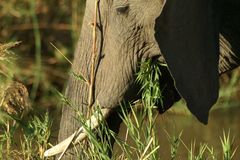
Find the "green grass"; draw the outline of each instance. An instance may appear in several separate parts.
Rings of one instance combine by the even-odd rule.
[[[140,71],[139,71],[137,80],[142,86],[142,92],[141,107],[138,107],[140,103],[132,104],[126,102],[121,105],[121,113],[120,115],[127,129],[122,139],[110,130],[108,128],[105,121],[101,122],[101,127],[94,131],[86,126],[86,120],[83,115],[79,113],[79,121],[87,131],[88,135],[88,147],[81,145],[80,149],[85,151],[79,155],[79,159],[83,159],[82,157],[90,159],[108,159],[107,154],[109,150],[112,152],[111,148],[110,137],[114,137],[115,140],[120,149],[117,153],[113,151],[113,155],[112,159],[120,160],[125,159],[139,159],[143,160],[147,159],[156,160],[162,159],[159,151],[162,149],[167,151],[166,146],[162,147],[160,145],[158,136],[156,133],[156,120],[158,115],[154,106],[157,101],[161,101],[161,94],[159,88],[161,84],[158,84],[161,74],[159,70],[158,63],[149,60],[142,63]],[[177,135],[171,135],[165,130],[166,137],[169,142],[170,156],[172,160],[178,159],[179,155],[180,155],[179,150],[180,147],[184,148],[188,155],[186,158],[189,160],[206,160],[204,159],[216,160],[216,157],[220,157],[218,149],[217,153],[208,143],[200,143],[198,145],[194,139],[189,147],[182,138],[184,134],[183,130]],[[228,160],[233,159],[237,149],[233,147],[233,140],[230,144],[230,132],[227,137],[223,131],[223,137],[218,140],[223,146],[221,151],[224,160]],[[62,98],[64,102],[68,104],[71,103],[66,98]],[[96,111],[100,111],[99,106]],[[81,77],[80,81],[84,83]],[[80,152],[76,152],[77,155]]]
[[[223,152],[223,159],[225,160],[229,160],[233,159],[234,156],[237,150],[237,148],[233,148],[234,138],[231,140],[230,137],[230,130],[227,134],[227,136],[224,130],[223,132],[223,136],[221,137],[220,138],[222,146]]]
[[[5,122],[1,124],[0,129],[1,130],[0,135],[0,146],[1,150],[0,155],[0,159],[25,159],[23,160],[37,159],[41,160],[44,159],[43,154],[45,150],[49,147],[49,142],[51,134],[51,125],[52,123],[49,117],[49,115],[47,112],[44,117],[40,117],[34,116],[29,119],[30,120],[24,121],[20,121],[10,118],[6,120],[5,121]]]
[[[60,94],[66,80],[67,70],[69,63],[58,52],[56,48],[59,48],[63,55],[71,59],[77,42],[81,24],[85,0],[74,0],[70,1],[56,0],[49,1],[45,0],[41,1],[21,0],[2,0],[0,4],[0,43],[6,43],[0,46],[0,63],[1,85],[6,83],[5,79],[10,82],[13,78],[25,83],[31,92],[31,99],[34,105],[33,115],[25,119],[21,120],[10,116],[4,112],[0,112],[0,159],[43,159],[43,152],[51,146],[49,137],[57,135],[51,135],[52,121],[47,110],[54,110],[58,104],[58,95],[66,103],[71,104],[64,96]],[[238,150],[233,143],[232,133],[223,131],[221,138],[215,137],[222,146],[221,152],[205,142],[196,143],[194,140],[190,145],[185,142],[182,137],[187,134],[183,131],[173,135],[166,131],[162,133],[169,142],[168,146],[161,146],[156,131],[156,119],[158,115],[153,104],[161,102],[161,94],[158,81],[161,75],[155,62],[148,61],[143,63],[138,76],[138,83],[142,84],[143,99],[141,100],[143,107],[139,108],[134,104],[124,103],[121,108],[123,122],[127,129],[123,139],[108,129],[106,122],[101,122],[101,127],[94,131],[89,128],[85,127],[88,132],[89,142],[89,146],[87,149],[84,144],[79,148],[85,148],[84,155],[91,159],[109,159],[106,155],[112,147],[110,143],[110,136],[114,137],[120,150],[113,152],[113,159],[162,159],[160,152],[162,150],[170,150],[169,157],[173,160],[177,160],[181,152],[180,148],[184,148],[184,151],[188,153],[187,158],[196,160],[205,159],[215,160],[220,159],[228,160],[233,159]],[[223,103],[228,107],[234,101],[239,104],[237,96],[239,81],[239,71],[237,70],[226,76],[230,79],[222,82],[223,88],[220,93],[222,97],[219,103]],[[78,117],[79,123],[84,125],[86,121],[80,113]],[[85,81],[82,76],[71,73],[81,81]],[[13,41],[21,41],[20,46],[18,43],[7,43]],[[11,51],[10,48],[18,44],[17,48]],[[130,114],[126,111],[126,107],[130,109]],[[61,90],[57,94],[56,89]],[[52,47],[51,43],[57,47]],[[78,155],[80,160],[82,155]],[[179,112],[183,112],[181,108]]]
[[[157,160],[162,159],[160,152],[160,150],[166,150],[166,147],[161,147],[159,141],[158,135],[156,133],[156,120],[159,115],[154,104],[161,102],[161,94],[159,80],[161,73],[159,69],[159,64],[155,61],[148,60],[141,63],[140,70],[137,75],[137,83],[142,84],[142,99],[134,105],[127,102],[121,105],[121,113],[120,115],[127,129],[123,140],[108,128],[105,121],[101,121],[100,127],[93,131],[92,129],[85,125],[86,121],[85,116],[78,112],[76,106],[73,106],[69,100],[63,96],[60,92],[56,91],[56,93],[62,101],[75,109],[78,114],[77,118],[87,132],[89,141],[75,147],[76,153],[80,160],[85,158],[97,160],[101,159],[106,160],[111,159],[107,156],[109,151],[114,153],[112,159],[120,160],[125,159]],[[46,159],[43,156],[44,151],[51,146],[50,142],[52,121],[49,117],[49,113],[47,111],[44,116],[31,115],[30,118],[22,120],[0,111],[0,115],[2,121],[2,125],[0,125],[0,148],[1,150],[0,159],[37,159],[41,160]],[[196,144],[195,140],[188,146],[182,138],[185,132],[181,132],[177,135],[170,135],[165,129],[166,138],[169,142],[168,148],[170,151],[170,156],[172,160],[178,159],[179,151],[179,147],[184,147],[186,152],[188,153],[187,160],[199,160],[210,159],[215,160],[219,155],[209,144],[203,143]],[[222,136],[219,140],[222,146],[222,154],[223,160],[232,160],[238,149],[233,147],[234,139],[231,139],[230,132],[226,135],[224,131]],[[113,151],[113,147],[110,142],[112,136],[121,150],[116,153]],[[72,73],[79,81],[79,83],[85,83],[82,77],[73,73]],[[96,111],[100,113],[100,107],[96,107]],[[4,52],[11,53],[7,50],[11,47],[6,48]],[[79,153],[79,149],[84,151]]]

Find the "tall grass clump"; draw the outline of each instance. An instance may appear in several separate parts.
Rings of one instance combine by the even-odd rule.
[[[158,152],[160,146],[158,142],[157,137],[155,130],[155,124],[158,113],[154,112],[155,104],[161,102],[161,95],[159,83],[159,79],[161,74],[157,62],[149,60],[142,63],[137,78],[137,83],[141,84],[142,86],[141,92],[143,97],[141,101],[142,103],[137,105],[142,105],[139,110],[137,106],[133,106],[138,104],[122,103],[119,113],[124,123],[127,127],[127,131],[124,140],[119,139],[108,127],[106,122],[103,119],[101,114],[100,107],[95,107],[95,113],[99,118],[100,127],[94,130],[86,125],[86,115],[84,115],[78,111],[77,107],[73,106],[69,100],[59,93],[58,93],[62,98],[63,102],[74,109],[78,116],[76,117],[87,132],[88,138],[88,142],[84,142],[80,144],[80,148],[81,152],[76,151],[76,153],[80,159],[88,158],[89,159],[110,159],[108,156],[110,152],[112,153],[113,145],[112,147],[111,138],[114,138],[118,145],[121,146],[122,151],[121,158],[113,156],[116,159],[126,159],[124,158],[132,159],[134,156],[138,159],[153,159],[157,160],[160,158]],[[81,74],[80,76],[72,73],[76,79],[79,79],[79,83],[85,83],[85,79]],[[135,143],[131,145],[127,144],[127,141],[130,139]]]
[[[172,135],[172,136],[165,130],[167,138],[170,144],[171,160],[175,160],[177,157],[177,153],[181,140],[182,132],[180,132],[178,136]]]
[[[149,159],[156,160],[160,159],[159,151],[160,145],[156,133],[156,125],[155,125],[158,114],[154,109],[156,108],[155,105],[157,103],[161,103],[162,99],[160,88],[160,84],[159,84],[161,73],[159,67],[160,64],[156,61],[152,60],[146,60],[141,63],[139,73],[138,71],[137,76],[136,83],[138,83],[142,86],[140,91],[142,95],[141,104],[140,108],[137,107],[128,103],[129,104],[122,105],[122,114],[121,116],[123,121],[127,128],[127,131],[125,137],[125,143],[129,139],[131,139],[133,143],[130,147],[130,151],[128,145],[121,145],[124,152],[123,153],[122,157],[131,158],[135,157],[138,159]],[[128,110],[125,108],[130,108],[130,114],[128,114]]]
[[[30,159],[34,157],[37,159],[44,159],[43,153],[47,148],[49,146],[49,142],[51,134],[52,120],[50,120],[49,114],[47,111],[45,115],[40,117],[36,116],[33,116],[30,121],[28,121],[24,127],[23,132],[23,138],[21,141],[21,146],[24,159]]]
[[[108,127],[106,122],[103,118],[103,116],[101,112],[100,107],[97,106],[94,113],[97,118],[98,118],[99,122],[99,127],[93,130],[93,129],[86,125],[86,124],[85,116],[79,113],[78,115],[78,119],[79,121],[86,131],[88,135],[88,142],[83,142],[80,146],[80,150],[84,151],[82,152],[78,152],[77,155],[79,158],[80,159],[84,159],[86,158],[95,160],[102,159],[106,160],[110,160],[109,154],[113,152],[113,147],[111,142],[111,138],[114,137],[115,137],[115,135]]]
[[[17,42],[11,42],[13,43],[0,44],[0,105],[0,159],[22,159],[26,160],[35,159],[44,159],[43,154],[44,150],[49,146],[49,142],[51,133],[51,121],[48,114],[43,117],[31,116],[28,118],[22,118],[28,111],[30,106],[28,94],[26,87],[21,83],[16,81],[14,77],[15,71],[12,66],[16,66],[15,62],[16,56],[10,49],[20,44]]]
[[[8,118],[1,122],[0,127],[0,148],[1,150],[0,155],[0,159],[18,159],[29,160],[33,159],[40,160],[46,159],[43,156],[44,151],[49,147],[50,143],[49,144],[51,133],[51,124],[52,124],[48,113],[46,113],[44,117],[40,117],[34,116],[28,120],[26,121],[20,120],[8,115]]]
[[[206,158],[205,154],[206,154],[208,146],[209,145],[200,143],[198,152],[196,149],[197,145],[196,147],[196,141],[194,140],[195,141],[191,142],[190,148],[186,147],[186,145],[184,144],[188,152],[188,156],[187,159],[190,160],[205,160]],[[183,140],[182,143],[184,143]]]
[[[231,141],[230,136],[230,130],[227,134],[227,136],[225,131],[223,131],[223,132],[223,136],[221,137],[220,138],[223,151],[223,159],[226,160],[232,160],[237,150],[237,148],[234,149],[233,145],[234,141],[234,137]]]
[[[11,43],[1,44],[0,42],[0,76],[1,80],[0,82],[6,79],[10,79],[13,78],[13,71],[12,67],[14,63],[15,57],[14,53],[9,49],[11,49],[19,45],[21,43],[19,42],[9,42]]]
[[[75,117],[84,129],[86,132],[88,136],[88,140],[87,141],[79,142],[78,146],[74,146],[74,154],[76,155],[77,159],[91,159],[98,160],[102,159],[106,160],[110,160],[109,153],[112,153],[113,146],[112,145],[111,138],[116,136],[114,132],[111,131],[108,127],[107,123],[103,117],[100,107],[101,106],[96,106],[94,107],[94,111],[93,113],[98,120],[99,127],[95,128],[91,128],[91,126],[87,125],[87,119],[86,115],[81,112],[80,112],[78,107],[73,105],[64,95],[57,91],[56,91],[59,96],[61,100],[66,106],[70,107],[75,111],[77,116]],[[74,76],[79,82],[80,83],[86,83],[87,81],[85,77],[81,75],[78,75],[73,72],[69,73]],[[62,156],[66,153],[62,153],[60,157]]]
[[[9,93],[11,90],[12,83],[14,78],[14,73],[13,69],[15,60],[15,54],[10,50],[14,47],[18,46],[21,43],[19,42],[9,42],[11,43],[3,44],[0,43],[0,110],[3,111],[4,111],[11,114],[14,110],[13,108],[9,107],[10,105],[6,102],[10,101],[14,103],[11,99],[11,94]],[[2,121],[6,116],[1,116],[2,115],[5,113],[3,112],[2,112],[0,116]]]
[[[119,137],[109,129],[106,122],[102,117],[100,109],[101,107],[99,106],[95,108],[96,112],[95,113],[99,118],[100,127],[93,130],[86,125],[86,117],[75,107],[64,96],[59,93],[61,96],[63,101],[69,106],[73,107],[78,115],[78,117],[76,117],[87,132],[88,140],[80,144],[80,149],[75,148],[76,152],[74,153],[81,159],[110,159],[108,156],[109,152],[113,152],[112,159],[120,160],[125,159],[137,159],[144,160],[146,159],[157,160],[161,159],[160,150],[160,143],[158,139],[158,135],[156,133],[156,119],[159,114],[156,110],[156,103],[162,103],[162,96],[159,82],[161,77],[160,65],[157,61],[151,60],[142,61],[137,77],[136,82],[142,86],[141,89],[142,98],[134,103],[125,102],[121,103],[119,114],[127,129],[123,139]],[[169,143],[170,155],[171,160],[177,160],[181,153],[178,153],[180,147],[183,147],[188,154],[185,158],[189,160],[204,160],[206,159],[215,160],[219,157],[218,152],[215,152],[213,148],[206,143],[202,143],[196,144],[195,140],[188,147],[182,138],[183,132],[180,132],[177,136],[171,135],[165,130]],[[226,138],[225,134],[221,139],[223,150],[224,160],[232,160],[236,151],[229,148],[230,143],[229,138],[230,134]],[[116,152],[112,150],[111,138],[114,138],[116,145],[120,146],[120,151]],[[85,83],[85,80],[83,76],[72,73],[76,79],[78,79],[80,83]],[[162,149],[166,150],[166,146]]]

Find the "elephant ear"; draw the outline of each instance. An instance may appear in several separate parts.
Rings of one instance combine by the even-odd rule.
[[[213,11],[213,5],[211,0],[167,0],[167,1],[161,14],[156,20],[155,31],[156,31],[155,36],[161,49],[161,51],[167,63],[170,72],[175,81],[175,85],[177,89],[186,102],[189,109],[202,123],[207,124],[209,111],[212,106],[216,101],[218,97],[219,84],[218,77],[219,42],[217,21]]]

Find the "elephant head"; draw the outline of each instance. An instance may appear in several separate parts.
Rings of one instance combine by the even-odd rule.
[[[206,124],[208,117],[208,113],[211,107],[217,101],[219,84],[218,85],[219,37],[219,29],[217,3],[213,0],[182,0],[180,1],[172,0],[100,0],[98,5],[97,22],[97,62],[95,71],[94,96],[93,103],[97,103],[109,113],[117,107],[121,101],[134,99],[139,87],[134,84],[135,75],[140,61],[147,58],[156,58],[162,63],[167,63],[168,69],[164,69],[163,81],[167,86],[164,92],[165,97],[163,97],[165,101],[162,112],[169,108],[172,104],[180,98],[179,94],[184,98],[189,109],[200,121]],[[80,37],[75,54],[72,69],[74,73],[81,74],[89,80],[90,74],[91,51],[92,45],[92,29],[90,24],[94,21],[94,8],[95,4],[93,0],[87,0],[83,24]],[[75,107],[81,112],[86,113],[86,109],[88,96],[88,86],[78,81],[75,77],[70,76],[66,92],[66,96]],[[75,113],[73,108],[65,106],[63,109],[59,135],[59,140],[62,140],[74,132],[79,125],[74,117]],[[110,114],[109,119],[113,130],[118,131],[120,120]]]

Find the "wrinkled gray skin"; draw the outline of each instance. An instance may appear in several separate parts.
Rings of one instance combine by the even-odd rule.
[[[239,65],[239,60],[237,54],[239,50],[233,48],[229,51],[221,47],[221,54],[219,57],[219,29],[224,30],[223,35],[226,34],[229,39],[230,44],[236,37],[227,34],[232,33],[233,29],[229,30],[227,25],[224,24],[221,18],[228,17],[218,11],[221,2],[210,0],[167,0],[166,4],[164,7],[165,0],[100,0],[98,16],[97,43],[98,52],[96,74],[96,78],[94,88],[94,103],[98,102],[101,107],[108,107],[113,109],[113,112],[108,119],[110,128],[117,133],[121,121],[115,111],[118,107],[120,102],[124,100],[133,100],[137,98],[138,88],[134,82],[137,69],[140,61],[145,58],[154,58],[159,60],[163,63],[167,63],[169,69],[162,67],[163,77],[161,83],[163,87],[164,105],[159,107],[159,111],[163,112],[169,108],[174,102],[180,100],[180,95],[184,98],[189,109],[202,123],[207,123],[208,113],[210,109],[217,99],[219,86],[218,81],[218,75]],[[93,22],[94,12],[94,0],[87,0],[85,14],[81,33],[75,54],[72,70],[78,74],[82,74],[89,80],[90,68],[90,58],[92,47],[92,29],[89,24]],[[66,91],[66,95],[74,106],[85,114],[87,105],[88,87],[74,78],[70,76]],[[74,132],[80,125],[75,119],[75,113],[71,107],[65,106],[63,108],[59,134],[59,141],[63,140]],[[67,159],[75,158],[69,156],[64,158]],[[231,4],[232,0],[227,2]]]

